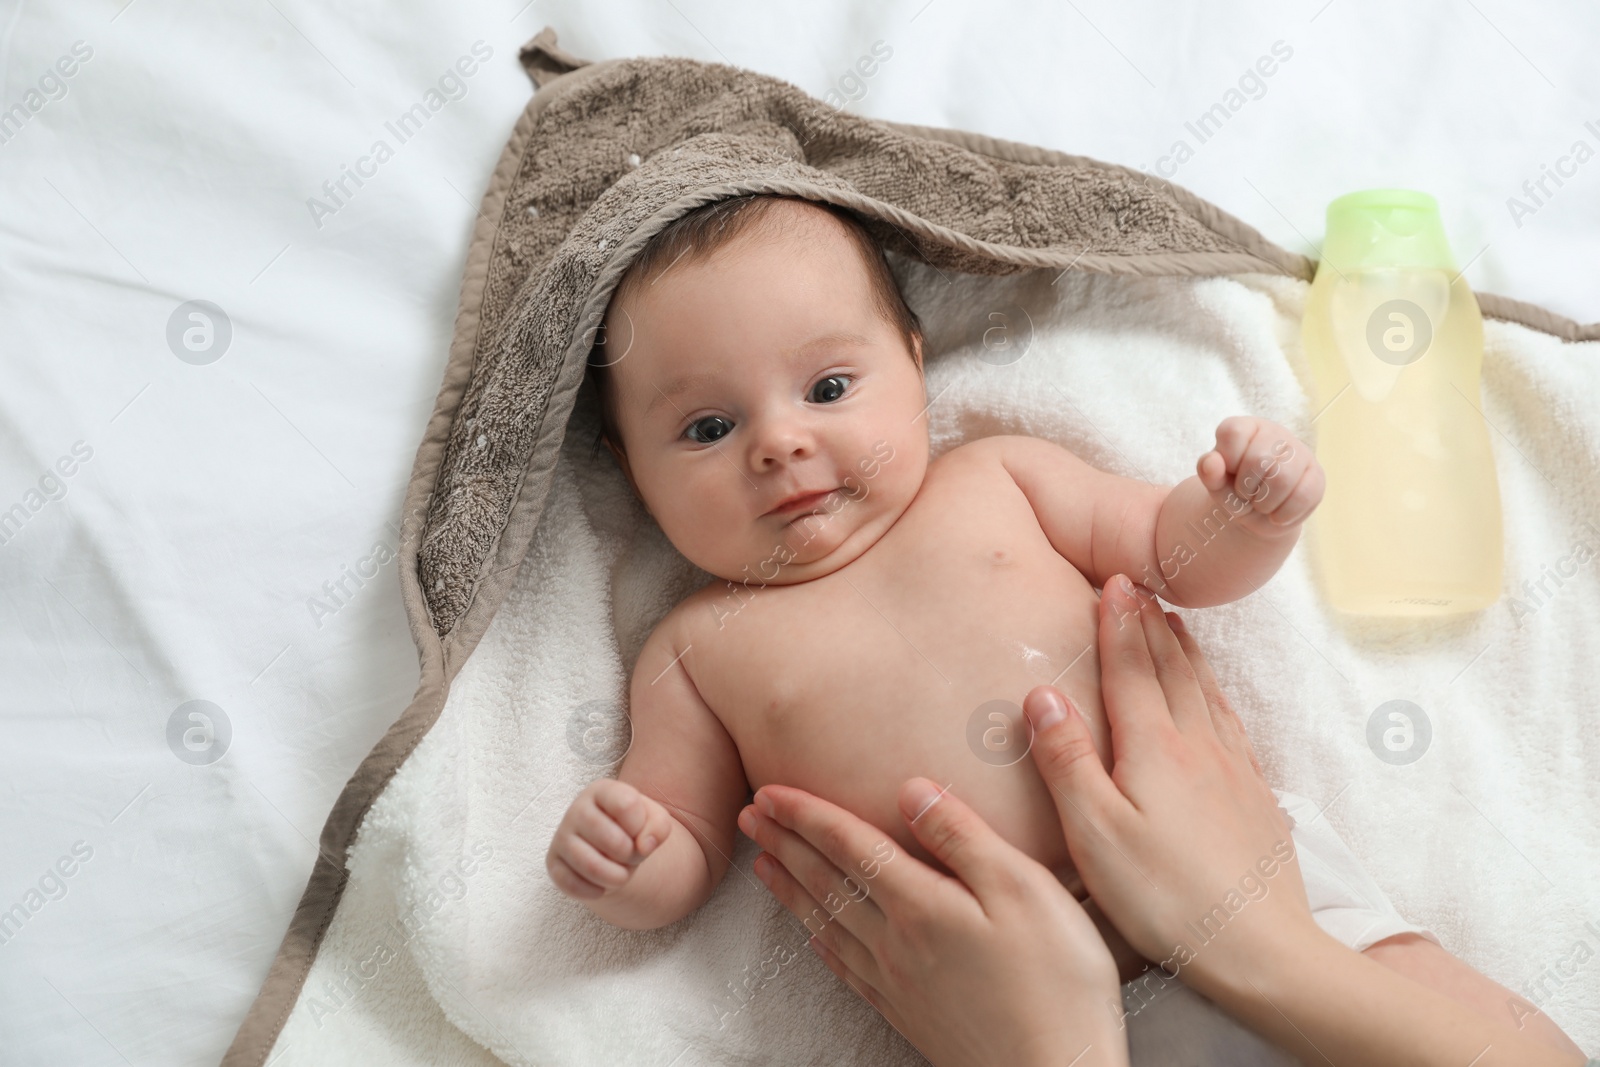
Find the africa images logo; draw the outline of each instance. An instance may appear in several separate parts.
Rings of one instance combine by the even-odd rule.
[[[221,707],[212,702],[204,700],[191,700],[179,706],[169,716],[166,727],[166,738],[169,749],[182,762],[196,766],[205,766],[220,760],[227,750],[231,741],[231,722]]]

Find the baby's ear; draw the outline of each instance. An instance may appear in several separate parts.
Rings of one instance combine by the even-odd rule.
[[[648,514],[649,508],[638,488],[632,472],[626,453],[609,435],[602,431],[601,438],[624,474],[635,496],[645,508]]]
[[[603,442],[632,486],[633,481],[626,454],[612,438],[609,434],[602,430],[599,435],[599,439]]]

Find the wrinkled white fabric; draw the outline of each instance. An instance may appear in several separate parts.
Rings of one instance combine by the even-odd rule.
[[[1399,183],[1435,192],[1470,282],[1589,322],[1599,318],[1600,162],[1591,158],[1515,219],[1507,201],[1562,162],[1600,112],[1592,53],[1600,12],[1570,5],[1533,18],[1493,3],[1209,5],[1203,14],[1108,4],[930,3],[715,6],[702,0],[579,2],[184,5],[118,0],[109,4],[0,4],[0,106],[39,104],[0,138],[0,511],[21,503],[28,519],[0,548],[1,904],[37,907],[0,949],[0,1045],[20,1062],[214,1064],[262,982],[312,866],[320,826],[348,775],[410,699],[417,671],[392,565],[381,560],[444,363],[475,206],[530,88],[513,55],[546,23],[580,57],[674,54],[734,63],[783,77],[820,98],[835,91],[856,114],[966,129],[1152,170],[1181,138],[1194,152],[1171,177],[1295,251],[1312,253],[1329,199],[1356,188]],[[1543,980],[1550,1010],[1582,1043],[1600,1048],[1593,970],[1560,976],[1582,932],[1561,904],[1589,888],[1568,870],[1596,869],[1581,812],[1596,810],[1594,737],[1542,716],[1590,714],[1584,577],[1525,627],[1509,661],[1504,638],[1449,688],[1435,718],[1440,762],[1355,786],[1327,813],[1398,905],[1512,988]],[[1569,524],[1593,516],[1593,382],[1536,339],[1504,330],[1489,411],[1506,474],[1545,472],[1514,503],[1547,523],[1514,543],[1516,584],[1570,551]],[[310,205],[481,39],[494,56],[330,216]],[[1346,721],[1289,712],[1270,736],[1284,784],[1325,803],[1345,782],[1313,760]],[[406,1011],[375,1014],[341,1062],[447,1054],[417,1042],[445,1018],[406,999]],[[167,722],[191,700],[214,703],[231,721],[230,750],[209,766],[181,762],[168,747]],[[231,320],[230,348],[208,366],[180,361],[166,335],[180,303],[212,300]],[[1204,143],[1186,130],[1281,38],[1295,53]],[[1340,679],[1280,621],[1283,660],[1322,686]],[[1382,660],[1400,692],[1436,684],[1407,657]],[[1229,665],[1260,730],[1268,700],[1238,663]],[[1187,437],[1151,452],[1175,475],[1201,442]],[[859,85],[847,72],[880,40],[894,55]],[[1458,712],[1463,689],[1494,679],[1500,702]],[[1258,636],[1216,615],[1210,648]],[[325,1038],[381,996],[371,990],[316,1031]],[[1120,364],[1114,347],[1072,372],[1089,382]],[[1574,867],[1542,856],[1551,843],[1573,841]],[[1481,646],[1435,669],[1445,684]],[[1208,363],[1202,393],[1235,373]],[[1540,925],[1514,937],[1500,917]],[[1344,670],[1343,652],[1307,631]]]
[[[457,680],[439,721],[370,812],[352,857],[353,884],[307,990],[318,989],[350,951],[370,952],[359,923],[385,909],[425,917],[403,953],[447,1018],[495,1054],[514,1064],[586,1064],[624,1058],[713,1063],[915,1064],[915,1054],[805,949],[803,932],[748,873],[755,848],[740,835],[732,869],[705,908],[671,928],[643,934],[613,929],[553,888],[542,863],[550,835],[573,794],[606,768],[582,758],[581,731],[617,724],[633,658],[655,620],[700,580],[646,518],[606,453],[591,455],[592,411],[578,410],[547,513],[514,590]],[[1436,624],[1341,624],[1320,601],[1304,539],[1276,577],[1242,601],[1185,615],[1246,722],[1267,773],[1294,819],[1309,897],[1324,928],[1356,948],[1404,930],[1423,932],[1503,984],[1518,991],[1582,935],[1588,872],[1600,861],[1600,830],[1569,813],[1595,809],[1597,783],[1575,770],[1600,757],[1583,712],[1595,699],[1587,647],[1600,632],[1597,565],[1581,569],[1531,616],[1507,599],[1475,617]],[[1032,275],[956,279],[896,259],[905,292],[927,325],[930,434],[936,454],[974,437],[1023,432],[1055,439],[1100,467],[1169,485],[1187,476],[1227,414],[1260,414],[1311,438],[1296,326],[1307,285],[1282,278],[1203,279]],[[1507,586],[1513,588],[1589,534],[1547,495],[1546,470],[1575,502],[1600,499],[1600,483],[1571,477],[1595,464],[1600,420],[1567,400],[1600,388],[1600,344],[1566,345],[1522,328],[1489,323],[1484,413],[1517,447],[1497,437],[1496,460],[1506,510]],[[1274,1063],[1276,1054],[1179,988],[1129,1018],[1139,1062]],[[1411,764],[1390,763],[1368,744],[1368,718],[1392,699],[1409,699],[1432,724],[1428,748]],[[283,1035],[285,1047],[315,1063],[329,1032],[371,1024],[358,1009],[327,1022],[328,1000],[302,1000]],[[1542,1005],[1582,1041],[1596,977],[1581,974]],[[452,867],[483,845],[493,850],[456,898],[437,894]],[[1009,365],[994,364],[994,314],[1001,315],[1022,356]],[[365,1000],[377,1012],[382,987]]]

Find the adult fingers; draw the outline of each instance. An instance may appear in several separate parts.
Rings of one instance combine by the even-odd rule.
[[[968,888],[980,904],[1015,890],[1020,876],[1030,867],[1043,867],[1003,839],[974,811],[958,797],[925,778],[913,778],[904,783],[899,795],[900,808],[917,840]]]
[[[905,1031],[901,1016],[872,983],[863,978],[861,974],[853,970],[835,953],[825,945],[818,945],[815,950],[828,968],[874,1008],[904,1037]]]
[[[1097,639],[1103,700],[1112,741],[1113,763],[1117,763],[1157,743],[1164,732],[1174,727],[1149,650],[1141,617],[1142,604],[1127,576],[1115,575],[1108,579],[1102,592]]]
[[[739,819],[740,828],[767,852],[822,910],[812,916],[818,923],[836,919],[853,935],[875,944],[885,921],[882,911],[872,897],[876,889],[873,878],[867,878],[867,869],[879,873],[869,863],[866,870],[858,870],[858,861],[843,856],[836,862],[805,837],[784,825],[782,819],[766,815],[759,809],[769,798],[763,795],[766,789],[788,787],[763,787],[755,804],[743,810]],[[841,824],[830,821],[828,834],[839,835]],[[834,808],[848,820],[856,817]],[[841,851],[855,846],[846,844],[838,847]],[[884,835],[877,833],[877,841],[885,840]],[[870,856],[872,845],[863,856]]]
[[[1196,675],[1205,698],[1215,732],[1225,747],[1233,751],[1245,753],[1258,775],[1265,777],[1242,722],[1227,697],[1220,688],[1213,670],[1203,654],[1195,638],[1174,612],[1170,614],[1174,632]]]
[[[754,869],[757,876],[782,905],[800,920],[807,934],[822,949],[834,954],[838,966],[875,989],[879,979],[879,970],[876,958],[868,947],[844,925],[834,920],[834,915],[815,898],[776,857],[769,853],[764,853],[756,858]],[[842,978],[847,976],[836,969]]]
[[[1197,675],[1155,598],[1151,596],[1143,600],[1140,619],[1157,680],[1163,693],[1174,724],[1180,731],[1198,736],[1215,737],[1205,697],[1199,685]]]
[[[849,907],[840,917],[859,937],[867,922],[883,923],[883,913],[924,914],[932,907],[972,905],[972,893],[961,883],[903,850],[883,831],[839,807],[799,789],[780,785],[766,785],[756,792],[753,804],[772,820],[798,837],[799,842],[816,854],[816,861],[798,852],[798,863],[824,862],[833,866],[832,879],[818,884],[846,896],[868,894],[865,907]],[[779,847],[797,848],[793,839],[774,838]],[[779,859],[806,884],[794,865],[780,854]],[[809,868],[816,877],[829,878],[829,872],[814,866]]]
[[[1105,826],[1118,822],[1130,804],[1111,778],[1102,762],[1086,722],[1078,708],[1053,686],[1040,685],[1025,695],[1023,709],[1033,727],[1032,756],[1054,804],[1071,854],[1076,858],[1084,855],[1093,835],[1103,835]],[[1073,880],[1082,887],[1082,871],[1074,869]]]

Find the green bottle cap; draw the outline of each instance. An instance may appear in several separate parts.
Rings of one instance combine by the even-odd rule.
[[[1401,189],[1369,189],[1342,196],[1329,203],[1322,260],[1342,274],[1369,269],[1398,268],[1440,269],[1454,273],[1456,269],[1435,198],[1424,192]]]

